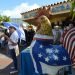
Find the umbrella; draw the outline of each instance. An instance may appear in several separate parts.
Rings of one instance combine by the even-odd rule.
[[[3,25],[7,28],[9,28],[11,26],[15,27],[18,33],[20,39],[21,34],[23,34],[21,30],[20,29],[19,25],[17,23],[11,22],[3,22]]]
[[[9,28],[11,26],[15,27],[16,29],[20,26],[18,24],[11,22],[3,22],[3,25],[7,28]]]

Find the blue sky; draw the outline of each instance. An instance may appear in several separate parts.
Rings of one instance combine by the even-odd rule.
[[[37,7],[48,5],[59,2],[63,1],[65,0],[0,0],[0,14],[2,15],[6,15],[11,17],[15,17],[13,18],[17,17],[21,17],[20,13],[28,11],[34,9],[39,8]]]

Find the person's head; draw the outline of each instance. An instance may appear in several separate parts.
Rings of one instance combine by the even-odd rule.
[[[29,25],[28,28],[28,30],[33,30],[33,26],[31,25]]]
[[[49,20],[45,15],[42,15],[38,17],[36,21],[37,21],[38,25],[37,26],[37,30],[41,29],[39,28],[45,25],[47,23],[48,23],[48,25],[52,25],[51,24]],[[42,26],[42,24],[43,24],[43,25]]]
[[[50,20],[44,15],[40,16],[38,19],[39,23],[45,23],[51,25]]]
[[[37,31],[38,34],[51,35],[52,35],[52,28],[50,20],[44,15],[40,16],[38,19],[39,24],[40,22],[40,26],[38,30]]]
[[[73,24],[71,22],[69,25],[69,28],[73,27]]]
[[[16,29],[14,26],[10,26],[9,29],[9,33],[13,33]]]

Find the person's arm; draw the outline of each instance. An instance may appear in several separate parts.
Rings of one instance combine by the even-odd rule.
[[[17,43],[15,43],[6,35],[3,36],[8,40],[6,41],[10,41],[11,42],[13,46],[17,45]]]
[[[5,34],[2,34],[0,37],[1,40],[2,36],[3,38]]]

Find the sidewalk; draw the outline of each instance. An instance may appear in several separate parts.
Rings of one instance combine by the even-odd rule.
[[[5,68],[11,64],[12,62],[12,60],[8,57],[5,55],[0,53],[0,70]]]
[[[8,57],[5,51],[1,51],[0,49],[0,75],[11,75],[9,74],[11,70],[10,67],[13,66],[12,61],[12,59]],[[15,74],[10,74],[13,75],[19,75],[17,73]]]

